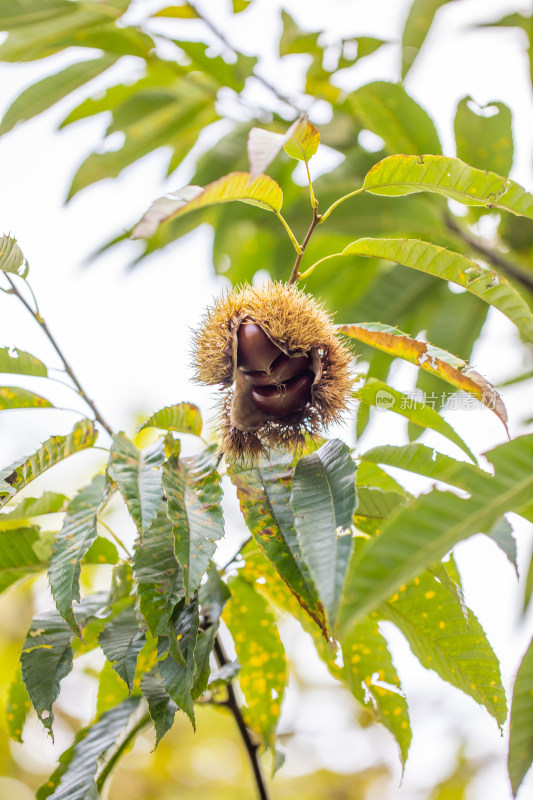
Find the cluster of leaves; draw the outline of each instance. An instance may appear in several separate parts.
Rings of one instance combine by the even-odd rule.
[[[160,410],[144,424],[166,432],[144,451],[123,433],[113,434],[106,468],[70,499],[54,492],[19,500],[18,493],[48,468],[96,443],[99,415],[77,424],[69,436],[52,436],[37,452],[0,470],[0,580],[0,589],[46,569],[57,610],[35,617],[22,647],[21,672],[11,687],[8,716],[12,735],[19,741],[30,700],[44,726],[52,732],[54,704],[75,656],[100,646],[106,656],[96,721],[80,733],[37,798],[83,798],[97,795],[117,761],[135,735],[152,721],[158,742],[170,728],[178,708],[195,724],[195,702],[231,703],[233,681],[239,681],[245,724],[280,765],[275,736],[288,670],[278,629],[279,615],[290,614],[313,636],[320,657],[363,707],[393,734],[405,762],[411,738],[409,710],[380,622],[387,621],[403,632],[419,662],[474,699],[502,726],[508,713],[497,659],[474,613],[464,605],[460,575],[449,551],[475,532],[492,536],[513,559],[515,543],[502,515],[510,510],[533,522],[533,436],[521,436],[484,454],[495,474],[481,470],[468,446],[434,406],[409,402],[386,382],[393,359],[400,358],[420,366],[418,388],[441,396],[442,381],[486,403],[506,425],[506,411],[494,387],[466,364],[491,306],[508,316],[527,343],[533,341],[532,276],[527,260],[533,246],[533,196],[506,177],[514,161],[510,111],[499,102],[492,117],[480,115],[468,97],[459,102],[455,123],[457,158],[444,156],[433,121],[401,85],[379,81],[348,92],[337,87],[337,76],[388,43],[363,35],[324,46],[319,32],[304,31],[284,12],[279,56],[310,55],[303,93],[330,103],[334,119],[321,130],[322,140],[342,156],[342,165],[309,184],[313,221],[304,191],[290,179],[298,161],[307,169],[321,137],[302,116],[289,129],[276,110],[293,103],[275,92],[269,130],[235,122],[217,146],[199,157],[191,186],[157,200],[133,231],[147,240],[141,258],[172,243],[203,221],[215,227],[214,264],[234,282],[250,279],[259,268],[283,279],[296,249],[298,277],[350,323],[338,330],[362,352],[368,367],[357,390],[359,435],[384,392],[393,401],[391,410],[408,418],[413,443],[399,447],[385,446],[354,454],[339,440],[310,443],[306,454],[277,453],[252,465],[234,464],[227,468],[251,536],[236,562],[221,571],[212,561],[224,530],[219,454],[211,444],[187,459],[180,456],[180,435],[202,436],[200,411],[186,402]],[[27,88],[5,113],[0,134],[39,113],[109,69],[124,55],[137,57],[142,73],[133,82],[110,86],[100,99],[86,99],[65,118],[63,126],[106,111],[112,118],[106,134],[124,133],[121,149],[93,154],[78,168],[69,196],[95,181],[113,176],[156,147],[171,146],[169,174],[180,164],[205,128],[219,119],[220,91],[228,89],[245,102],[250,81],[264,81],[255,59],[238,52],[222,39],[220,55],[212,57],[207,43],[171,38],[171,19],[185,26],[203,21],[190,3],[164,8],[138,24],[128,0],[93,3],[67,0],[9,0],[0,11],[0,29],[10,31],[0,50],[0,59],[16,62],[43,58],[74,46],[100,51]],[[515,794],[533,759],[531,728],[533,670],[531,645],[518,672],[512,701],[509,772]],[[441,2],[414,0],[402,40],[402,77],[407,76]],[[110,499],[119,492],[138,531],[134,555],[120,554],[101,518]],[[0,268],[13,290],[28,278],[27,264],[13,237],[0,240]],[[47,366],[28,352],[0,349],[0,372],[47,378]],[[90,562],[114,565],[109,591],[80,598],[80,571]],[[414,499],[385,469],[398,468],[450,486]],[[472,463],[455,460],[414,441],[425,428],[437,431],[462,449]],[[51,402],[25,389],[0,387],[0,408],[44,408]],[[492,215],[501,239],[493,248],[471,229],[482,215]],[[228,661],[217,637],[221,617],[232,637],[238,661]],[[343,256],[351,268],[322,276],[322,263]],[[370,130],[383,141],[375,154],[364,148],[363,130]],[[50,514],[64,514],[58,534],[46,530]],[[466,216],[456,215],[447,203],[451,198],[465,206]],[[498,23],[529,27],[517,14]],[[422,328],[439,347],[415,337]],[[235,14],[252,4],[235,0]],[[466,291],[452,295],[449,281]],[[232,64],[222,56],[233,49]]]

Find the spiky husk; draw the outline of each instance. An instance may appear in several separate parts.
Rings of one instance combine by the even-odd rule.
[[[297,449],[305,447],[305,434],[314,435],[340,419],[341,414],[346,410],[353,382],[350,373],[351,354],[339,339],[329,316],[313,298],[294,286],[278,282],[244,287],[223,295],[206,314],[194,340],[194,363],[197,381],[208,385],[219,384],[227,388],[220,403],[219,427],[221,436],[221,448],[229,459],[254,459],[272,448]],[[313,385],[313,403],[293,416],[266,422],[255,431],[242,431],[230,422],[230,410],[233,394],[231,387],[234,379],[233,342],[236,327],[246,316],[257,322],[281,349],[290,354],[317,351],[321,362],[321,375]]]

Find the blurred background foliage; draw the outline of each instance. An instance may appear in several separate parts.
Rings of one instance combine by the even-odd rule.
[[[84,87],[86,97],[72,107],[61,124],[62,129],[103,113],[109,122],[104,137],[76,168],[68,199],[96,182],[110,180],[159,147],[168,154],[167,178],[185,163],[191,172],[190,184],[204,185],[230,172],[247,169],[246,138],[254,124],[282,133],[301,111],[316,119],[327,156],[314,187],[321,209],[360,186],[370,166],[390,154],[443,153],[435,124],[404,86],[410,70],[423,53],[432,24],[453,0],[415,0],[408,7],[401,41],[385,41],[359,29],[356,10],[347,16],[345,37],[335,40],[328,34],[326,8],[322,30],[311,30],[282,10],[278,48],[283,70],[306,61],[299,90],[286,97],[282,82],[271,83],[268,70],[255,55],[253,37],[245,53],[231,44],[231,18],[223,31],[209,18],[209,3],[167,5],[131,0],[4,0],[0,9],[0,29],[8,34],[0,46],[0,60],[15,63],[41,60],[47,76],[31,85],[15,100],[0,123],[0,136]],[[385,736],[324,672],[306,666],[307,635],[286,625],[285,638],[292,665],[293,705],[281,736],[295,741],[299,758],[290,777],[283,770],[276,779],[275,797],[332,798],[336,800],[392,796],[398,778],[380,751]],[[361,236],[418,237],[482,260],[499,269],[531,301],[533,289],[533,221],[481,208],[460,208],[436,195],[418,194],[398,200],[365,194],[341,205],[311,240],[302,268]],[[354,257],[333,270],[314,272],[305,288],[322,298],[339,323],[372,320],[394,325],[414,337],[422,331],[430,342],[468,360],[486,322],[488,306],[469,293],[453,293],[446,282],[396,265]],[[149,798],[252,798],[256,793],[234,723],[225,712],[208,707],[199,711],[196,735],[182,714],[154,753],[151,732],[140,736],[111,783],[110,797]],[[232,283],[252,281],[257,274],[286,279],[295,258],[290,241],[280,235],[278,220],[240,203],[208,208],[164,225],[147,243],[128,243],[129,231],[119,231],[111,242],[97,242],[94,257],[113,248],[125,248],[132,269],[150,269],[150,255],[166,247],[170,258],[185,235],[202,223],[214,228],[213,268]],[[455,136],[456,155],[473,165],[507,175],[512,170],[514,154],[511,112],[501,101],[482,109],[466,94],[449,125]],[[0,722],[0,796],[5,800],[25,800],[44,781],[55,758],[35,735],[36,720],[31,718],[25,729],[25,745],[9,742],[4,718]],[[0,681],[3,706],[19,655],[22,635],[47,594],[43,577],[37,577],[0,597]],[[57,710],[57,752],[69,743],[73,733],[110,699],[95,695],[103,663],[88,653],[80,656]],[[360,730],[367,736],[360,769],[314,770],[313,750],[298,708],[311,698],[319,718],[335,708],[333,746],[347,736],[357,748]],[[299,165],[282,154],[268,172],[284,189],[284,215],[301,241],[310,221],[308,193]],[[460,742],[442,779],[420,787],[419,797],[428,800],[461,800],[468,796],[467,786],[486,765],[485,757],[467,759]],[[361,86],[360,67],[376,53],[390,47],[398,54],[398,82],[372,81]],[[533,66],[533,17],[514,12],[499,19],[479,18],[479,26],[515,27]],[[388,379],[392,364],[391,357],[362,346],[361,362],[368,365],[367,378]],[[416,384],[423,392],[440,394],[445,384],[420,370]],[[508,380],[531,381],[532,352],[524,343],[521,370]],[[248,15],[253,30],[254,0],[232,0],[233,15]],[[98,588],[103,566],[84,571],[85,590]],[[369,420],[369,407],[360,405],[356,434],[361,436]],[[126,57],[129,77],[114,83],[115,65]],[[119,698],[122,687],[110,671],[108,697]],[[93,96],[90,81],[107,74],[106,88]],[[66,51],[68,63],[58,71],[53,57]],[[410,437],[416,438],[422,429],[410,425]]]

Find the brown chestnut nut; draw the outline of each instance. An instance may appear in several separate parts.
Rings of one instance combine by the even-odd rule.
[[[308,356],[299,356],[292,358],[282,353],[272,364],[270,373],[259,371],[244,372],[245,378],[254,386],[264,386],[276,384],[280,384],[299,376],[310,368],[310,360]]]
[[[244,371],[269,371],[271,365],[281,353],[280,349],[273,343],[264,331],[262,327],[256,323],[244,320],[238,329],[237,338],[238,345],[237,356],[237,362],[239,367]]]
[[[294,378],[286,384],[261,387],[256,387],[251,390],[251,398],[256,407],[266,415],[273,418],[285,417],[302,410],[311,399],[311,386],[315,377],[311,371],[306,371],[302,376]]]

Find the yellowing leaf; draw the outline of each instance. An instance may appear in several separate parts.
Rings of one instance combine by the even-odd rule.
[[[290,136],[284,146],[284,150],[290,157],[307,162],[316,152],[320,142],[320,135],[318,130],[305,117],[299,119],[289,130]]]
[[[496,414],[507,429],[507,412],[500,396],[489,382],[477,372],[469,367],[465,361],[429,343],[412,338],[395,328],[377,323],[362,323],[358,324],[337,326],[338,331],[393,356],[401,358],[438,377],[456,387],[473,395]]]
[[[234,201],[239,201],[258,206],[265,209],[277,212],[281,209],[283,198],[282,190],[274,180],[265,175],[255,178],[248,172],[233,172],[203,188],[198,186],[187,186],[177,192],[168,194],[154,201],[139,223],[135,227],[132,233],[132,238],[143,238],[152,236],[160,224],[183,214],[212,205]]]

